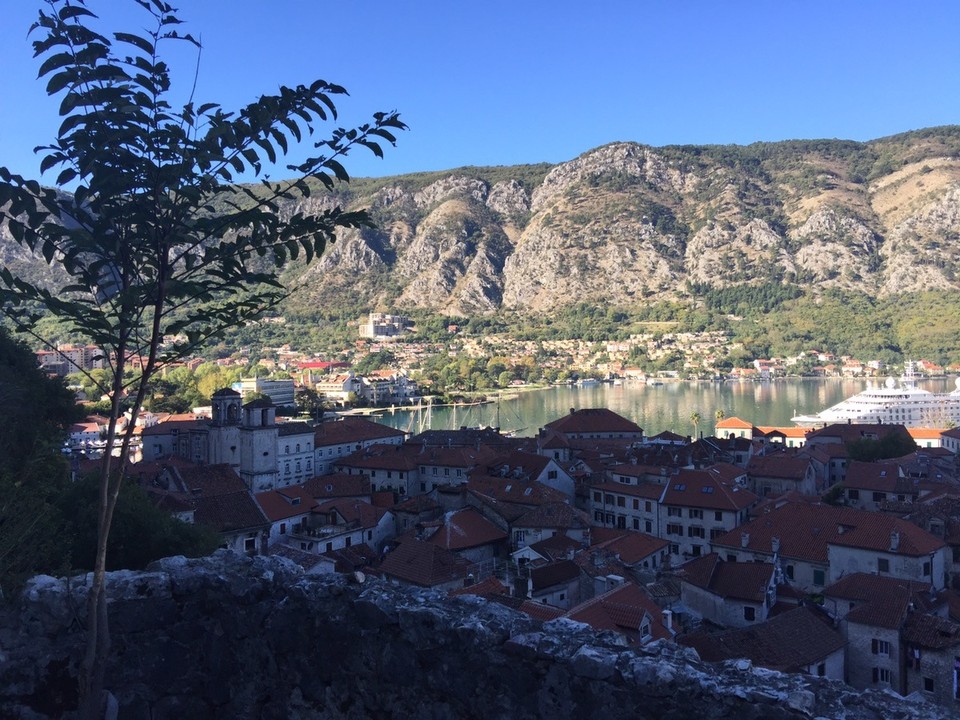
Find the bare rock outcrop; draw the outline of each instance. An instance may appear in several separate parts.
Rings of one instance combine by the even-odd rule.
[[[626,647],[618,634],[593,632],[588,626],[563,620],[543,624],[499,605],[468,596],[452,599],[434,591],[406,589],[377,581],[354,583],[341,576],[304,576],[297,566],[278,558],[249,558],[222,551],[205,560],[165,559],[143,573],[113,572],[108,577],[108,606],[114,645],[106,678],[121,717],[172,720],[216,718],[294,718],[323,720],[477,718],[529,720],[562,717],[646,720],[669,718],[676,720],[806,720],[810,718],[946,720],[948,711],[923,702],[913,703],[875,692],[858,693],[833,680],[767,671],[742,660],[713,665],[699,661],[695,651],[662,642],[641,648]],[[86,589],[83,577],[67,581],[42,576],[33,580],[19,601],[0,612],[0,716],[39,720],[76,717],[77,677],[84,637],[79,625]]]

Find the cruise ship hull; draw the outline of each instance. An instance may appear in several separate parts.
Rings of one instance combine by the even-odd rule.
[[[957,381],[957,389],[950,393],[935,393],[921,389],[909,382],[898,386],[894,379],[889,379],[884,387],[871,387],[817,414],[795,416],[792,421],[801,426],[816,426],[849,422],[875,424],[899,424],[909,427],[945,427],[960,425],[960,380]]]

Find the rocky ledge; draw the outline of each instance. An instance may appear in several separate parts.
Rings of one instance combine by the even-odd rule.
[[[694,651],[662,642],[640,649],[626,648],[615,634],[596,633],[584,625],[563,620],[543,623],[472,596],[448,599],[441,593],[403,588],[358,577],[304,576],[296,566],[277,558],[248,558],[222,552],[203,560],[165,559],[142,573],[118,572],[108,576],[113,652],[107,680],[121,718],[260,718],[339,719],[394,718],[424,720],[479,718],[719,719],[802,718],[935,720],[950,717],[943,709],[881,693],[857,693],[841,683],[754,668],[746,660],[715,665],[701,662]],[[82,622],[87,578],[57,579],[42,576],[32,580],[20,599],[0,612],[0,716],[33,719],[71,717],[77,694],[76,678],[83,647]]]

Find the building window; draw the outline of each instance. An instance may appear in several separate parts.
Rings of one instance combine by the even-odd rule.
[[[602,496],[600,492],[593,492],[593,500],[598,503],[602,502]]]
[[[279,527],[279,533],[282,534],[286,534],[286,523],[281,523]]]
[[[652,533],[652,523],[650,520],[646,520],[644,526],[645,524],[645,528],[644,530],[647,534]]]
[[[853,500],[859,500],[859,489],[848,488],[848,499]]]
[[[666,529],[666,534],[671,535],[683,535],[683,529],[682,525],[676,524],[667,524]]]
[[[705,531],[703,527],[692,526],[688,528],[687,536],[690,537],[705,538]]]
[[[752,606],[743,606],[743,612],[744,620],[751,622],[755,621],[756,615],[756,609]]]
[[[813,570],[813,584],[817,586],[824,586],[825,574],[824,570],[818,569]]]
[[[553,480],[558,478],[558,472],[555,470],[550,470],[549,472],[548,470],[547,478]]]
[[[872,654],[889,656],[890,650],[890,645],[888,641],[873,638],[871,641],[871,650]]]
[[[447,476],[447,478],[450,474],[450,469],[448,468],[444,468],[444,476]]]
[[[931,574],[931,562],[927,561],[923,563],[923,575],[928,578]]]
[[[604,515],[603,511],[597,510],[594,516],[596,521],[600,523],[603,523],[604,519]]]
[[[437,467],[433,467],[432,470],[432,475],[438,475],[438,469]]]
[[[645,509],[644,507],[645,512],[652,512],[652,506],[650,501],[645,501]]]
[[[886,498],[885,493],[879,492],[874,492],[872,497],[874,502],[883,502]]]
[[[625,507],[625,498],[621,496],[617,496],[617,506],[620,507]]]
[[[820,663],[817,667],[817,676],[822,677],[826,675],[826,663]]]
[[[333,544],[332,542],[328,542],[327,544],[326,542],[326,552],[332,552],[333,550]]]
[[[885,558],[878,558],[877,563],[878,572],[889,572],[889,559]]]
[[[786,565],[785,571],[786,577],[790,580],[794,579],[794,565]]]
[[[632,522],[633,528],[634,530],[638,530],[639,532],[640,527],[640,523],[638,518],[633,518]]]
[[[345,540],[345,547],[351,547],[352,543],[352,538],[348,535]]]
[[[632,508],[635,510],[639,510],[639,500],[633,498],[632,503]]]
[[[700,557],[702,553],[702,546],[695,544],[691,546],[691,553],[693,557]]]
[[[932,693],[934,692],[935,687],[933,678],[927,677],[923,677],[923,686],[924,691]]]
[[[420,484],[420,488],[421,492],[426,492],[426,482],[421,482]]]
[[[675,555],[679,554],[679,545],[677,544],[670,544],[670,553]]]
[[[722,522],[723,520],[723,515],[722,511],[715,511],[715,521],[718,522]]]
[[[873,683],[890,683],[891,674],[889,668],[882,668],[874,667],[872,673]]]
[[[668,517],[682,517],[682,508],[676,507],[667,507],[667,513]]]
[[[626,520],[625,516],[619,515],[617,517],[617,529],[626,529]]]
[[[689,512],[689,518],[694,519],[703,519],[703,511],[700,509],[695,509],[691,508],[688,512]]]

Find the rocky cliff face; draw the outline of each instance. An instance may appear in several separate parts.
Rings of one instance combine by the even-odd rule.
[[[352,203],[373,208],[380,230],[345,234],[319,265],[309,269],[301,302],[335,301],[349,291],[353,300],[367,305],[429,309],[464,314],[510,309],[529,314],[580,301],[633,307],[655,299],[684,297],[689,282],[720,287],[744,283],[793,282],[816,289],[833,287],[883,295],[930,289],[960,289],[960,129],[940,128],[864,143],[817,141],[733,146],[651,148],[627,142],[604,146],[535,177],[525,167],[470,170],[385,180],[350,198]]]
[[[610,144],[555,166],[480,168],[353,182],[337,200],[347,206],[369,208],[378,228],[344,232],[315,265],[291,271],[289,279],[300,280],[290,308],[339,307],[401,310],[417,308],[464,315],[508,309],[531,314],[578,302],[630,307],[662,299],[685,298],[690,284],[718,287],[774,282],[888,295],[931,289],[960,289],[960,127],[943,127],[862,143],[842,141],[796,141],[745,146],[695,146],[652,148],[633,143]],[[0,236],[0,261],[18,270],[29,260]],[[297,210],[329,205],[333,199],[321,192],[297,206]]]
[[[710,665],[699,661],[694,651],[660,643],[640,650],[625,648],[614,634],[595,633],[583,625],[562,620],[542,625],[526,616],[470,596],[449,601],[435,592],[402,589],[380,582],[350,582],[341,577],[304,577],[293,565],[277,559],[251,559],[222,552],[206,560],[166,559],[143,573],[112,573],[107,584],[114,650],[107,680],[122,718],[270,718],[335,719],[398,718],[420,719],[491,718],[717,719],[804,718],[939,720],[948,714],[932,705],[910,703],[876,693],[857,694],[839,683],[752,668],[747,661]],[[3,609],[0,624],[0,716],[32,719],[72,717],[83,637],[79,629],[85,589],[79,579],[71,583],[41,576],[31,583],[20,602]]]

